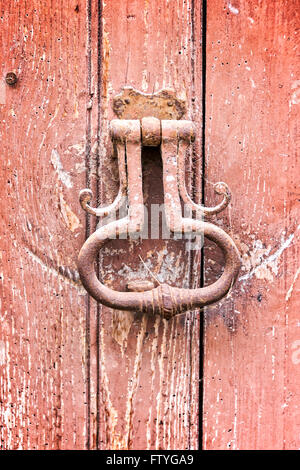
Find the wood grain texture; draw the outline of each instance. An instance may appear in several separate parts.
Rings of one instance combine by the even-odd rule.
[[[100,336],[93,327],[90,334],[97,339],[91,348],[91,363],[97,363],[99,368],[98,383],[92,387],[98,390],[98,426],[93,435],[93,445],[101,449],[175,449],[198,448],[198,434],[199,315],[189,312],[170,321],[102,308],[100,319]],[[117,192],[118,178],[116,162],[112,158],[112,151],[108,136],[109,121],[114,117],[112,111],[112,99],[124,85],[130,85],[147,93],[166,87],[175,88],[180,97],[186,97],[189,109],[187,116],[198,123],[199,129],[197,145],[201,145],[201,51],[200,42],[201,26],[200,5],[196,2],[176,0],[171,2],[162,0],[156,2],[127,0],[101,3],[100,40],[97,44],[101,49],[101,60],[99,71],[100,88],[98,94],[100,112],[97,120],[92,122],[92,134],[98,137],[99,148],[98,152],[99,202],[103,204],[112,201]],[[125,289],[127,280],[150,278],[144,262],[159,280],[178,286],[189,286],[192,278],[191,259],[184,241],[161,240],[115,241],[108,244],[102,251],[100,272],[107,284],[117,289]],[[160,155],[154,149],[143,152],[144,193],[146,205],[161,204],[163,200]],[[97,46],[92,44],[92,62],[96,63]],[[200,154],[195,166],[202,160]],[[192,155],[188,164],[192,166]]]
[[[1,130],[1,248],[0,425],[1,447],[6,449],[82,449],[86,447],[87,400],[86,393],[86,350],[85,293],[80,283],[76,267],[77,254],[84,240],[85,216],[79,212],[78,192],[85,184],[86,110],[87,101],[86,38],[86,1],[50,2],[34,0],[30,2],[23,1],[1,2],[1,73],[0,96]],[[14,71],[19,79],[15,87],[9,87],[4,80],[6,73]]]
[[[170,321],[100,308],[85,295],[78,278],[76,258],[85,237],[95,230],[97,221],[85,216],[78,205],[78,191],[87,185],[92,188],[99,205],[112,201],[118,189],[117,166],[108,137],[112,98],[126,84],[147,92],[173,86],[189,105],[186,117],[197,123],[197,140],[187,162],[189,191],[199,201],[201,190],[202,67],[201,58],[201,2],[189,0],[161,0],[153,2],[133,0],[98,2],[81,0],[65,2],[17,1],[1,2],[1,53],[0,112],[2,151],[0,183],[1,199],[1,246],[0,391],[0,436],[2,449],[194,449],[198,447],[199,425],[199,314],[189,312]],[[299,221],[297,113],[299,105],[299,69],[297,62],[299,8],[297,0],[276,2],[235,0],[231,2],[207,1],[206,112],[206,204],[216,204],[211,184],[222,179],[230,185],[234,199],[228,210],[215,219],[235,240],[243,256],[243,269],[236,287],[222,303],[205,310],[203,445],[208,449],[298,449],[300,444],[299,388],[300,384],[299,284]],[[163,240],[121,241],[108,243],[98,265],[107,285],[123,290],[128,280],[149,277],[145,264],[160,280],[178,286],[199,285],[199,255],[187,251],[185,241]],[[160,154],[149,148],[143,154],[143,179],[146,206],[163,203]],[[223,261],[213,245],[206,245],[206,283],[210,283],[219,275]],[[3,77],[12,70],[20,78],[16,86],[8,87]]]
[[[205,318],[204,407],[204,448],[209,449],[298,449],[300,444],[299,292],[299,186],[297,116],[299,105],[299,73],[297,25],[299,25],[299,1],[252,1],[236,0],[231,2],[217,1],[207,3],[207,83],[206,106],[206,193],[209,201],[211,196],[210,183],[221,179],[229,184],[233,194],[232,204],[227,213],[218,217],[218,223],[227,229],[238,245],[243,258],[243,267],[237,286],[222,304],[207,309]],[[212,246],[206,248],[206,281],[212,281],[220,270],[220,261]]]

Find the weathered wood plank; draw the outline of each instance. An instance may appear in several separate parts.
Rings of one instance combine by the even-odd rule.
[[[230,2],[218,1],[208,2],[207,19],[206,175],[208,181],[206,188],[209,201],[211,196],[209,183],[219,180],[227,181],[233,193],[232,204],[226,214],[218,216],[218,223],[227,229],[237,242],[243,257],[243,268],[237,286],[222,304],[206,310],[205,344],[204,445],[206,449],[297,449],[300,443],[299,391],[300,387],[299,350],[299,296],[296,291],[299,284],[299,204],[297,162],[297,114],[299,103],[299,63],[296,58],[298,44],[296,27],[299,22],[299,3],[295,1],[270,2],[237,0]],[[206,277],[208,281],[214,278],[221,268],[220,263],[209,247],[206,256]]]
[[[78,449],[86,447],[86,351],[85,294],[80,284],[76,267],[77,254],[83,242],[85,218],[83,214],[79,215],[78,190],[85,186],[86,93],[86,1],[67,2],[34,0],[30,2],[21,1],[1,2],[1,82],[0,99],[2,152],[0,181],[1,200],[1,328],[0,425],[1,445],[3,449]],[[14,71],[20,79],[15,87],[9,87],[4,81],[5,73]]]
[[[199,320],[196,314],[190,313],[167,322],[157,318],[149,318],[103,308],[101,315],[101,326],[97,359],[100,370],[99,383],[100,391],[98,407],[98,449],[167,449],[196,448],[198,444],[198,414]],[[126,84],[146,92],[157,91],[164,87],[174,87],[181,96],[186,96],[189,110],[187,117],[196,121],[199,125],[197,145],[201,144],[201,86],[200,5],[196,2],[178,0],[171,2],[164,0],[153,2],[127,1],[103,2],[100,41],[102,46],[100,111],[99,132],[99,165],[98,169],[100,203],[108,203],[116,195],[118,178],[116,164],[112,167],[111,148],[108,137],[108,125],[113,116],[111,106],[112,98]],[[191,282],[190,255],[186,250],[185,242],[166,240],[145,240],[140,243],[121,241],[110,242],[103,251],[101,264],[105,282],[117,289],[124,289],[127,281],[134,278],[148,278],[149,274],[144,266],[143,261],[159,280],[168,282],[172,285],[188,286]],[[144,192],[147,205],[163,203],[160,162],[159,153],[151,150],[143,154],[144,172]],[[98,53],[94,46],[93,54]]]

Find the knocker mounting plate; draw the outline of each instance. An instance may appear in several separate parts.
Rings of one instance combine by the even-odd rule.
[[[214,187],[216,194],[222,196],[221,202],[214,207],[206,207],[195,203],[188,194],[185,183],[185,158],[188,147],[195,138],[195,129],[192,121],[180,120],[185,110],[184,102],[177,99],[175,93],[165,90],[152,95],[144,94],[126,86],[114,101],[114,111],[123,119],[113,119],[110,124],[110,134],[116,148],[118,157],[120,186],[118,195],[113,203],[107,207],[93,208],[90,204],[93,195],[89,189],[81,190],[80,195],[80,202],[83,209],[91,214],[101,217],[119,209],[124,196],[128,199],[128,214],[122,218],[102,226],[87,239],[80,252],[78,262],[79,273],[83,284],[88,292],[98,301],[107,306],[112,308],[160,315],[168,319],[177,314],[216,302],[226,295],[233,285],[240,268],[240,259],[238,251],[233,241],[226,232],[214,224],[203,221],[199,215],[214,215],[225,209],[230,201],[230,192],[228,186],[223,182],[216,183]],[[196,289],[184,289],[162,284],[156,286],[151,282],[140,282],[129,287],[129,292],[121,292],[110,289],[97,278],[94,266],[99,251],[106,242],[121,235],[140,237],[144,224],[141,151],[143,146],[160,146],[163,167],[164,206],[167,225],[171,233],[203,235],[218,245],[223,252],[225,260],[225,268],[220,278],[210,286]],[[183,217],[181,201],[196,214],[196,218]]]
[[[113,109],[116,115],[121,119],[140,119],[144,117],[155,117],[161,120],[178,120],[182,118],[186,111],[186,103],[184,99],[179,99],[173,89],[164,89],[152,94],[147,94],[139,91],[131,87],[123,87],[122,92],[113,98]]]

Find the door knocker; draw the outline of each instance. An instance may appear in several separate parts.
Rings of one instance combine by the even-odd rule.
[[[184,101],[177,99],[173,91],[164,90],[152,95],[143,94],[130,87],[125,87],[122,93],[114,99],[114,111],[120,117],[109,122],[111,138],[117,149],[120,186],[118,195],[112,204],[106,207],[94,208],[90,205],[92,193],[88,188],[80,191],[80,202],[83,209],[91,214],[102,217],[119,208],[124,195],[128,198],[128,213],[125,217],[98,228],[86,241],[79,252],[78,267],[81,280],[87,292],[99,302],[111,308],[160,315],[168,319],[177,314],[216,302],[227,294],[236,280],[240,267],[240,256],[235,244],[226,232],[214,224],[182,216],[181,200],[192,209],[205,215],[214,215],[226,208],[230,200],[230,192],[227,184],[219,182],[214,187],[216,193],[222,196],[222,200],[216,207],[204,207],[193,202],[188,193],[185,184],[185,155],[188,147],[195,138],[195,129],[192,121],[180,120],[185,111]],[[202,234],[221,248],[225,259],[225,267],[220,279],[207,287],[192,289],[172,287],[167,284],[162,284],[157,287],[145,285],[134,292],[122,292],[113,290],[102,283],[97,277],[94,265],[100,250],[108,240],[120,235],[135,236],[142,232],[144,221],[141,156],[142,146],[160,146],[163,165],[163,182],[166,223],[172,233]]]

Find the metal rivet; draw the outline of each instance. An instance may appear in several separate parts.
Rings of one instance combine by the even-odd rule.
[[[11,86],[17,83],[18,79],[15,73],[11,72],[10,72],[6,74],[5,80],[7,84]]]

